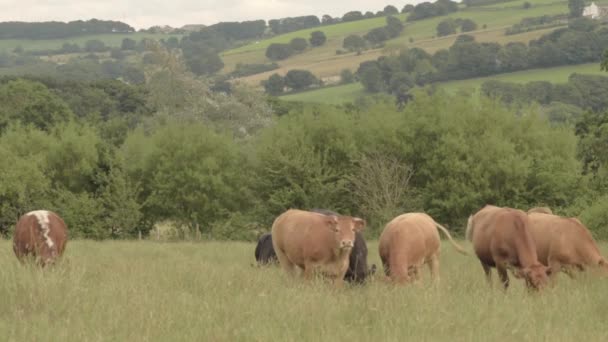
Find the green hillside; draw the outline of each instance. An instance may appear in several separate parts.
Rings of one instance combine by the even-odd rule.
[[[551,31],[556,28],[535,31],[514,35],[505,35],[505,29],[519,22],[524,18],[568,13],[567,1],[543,0],[531,0],[532,7],[528,9],[523,8],[524,1],[516,1],[463,9],[447,16],[436,17],[418,21],[405,23],[405,28],[400,36],[386,42],[385,48],[365,51],[361,54],[349,53],[339,55],[335,52],[342,48],[343,39],[350,34],[364,34],[374,27],[385,26],[385,18],[377,18],[318,27],[278,36],[243,46],[237,49],[226,51],[222,56],[225,65],[224,72],[229,72],[239,63],[249,64],[254,63],[266,63],[265,50],[269,44],[279,42],[285,43],[296,37],[308,38],[313,30],[322,30],[329,38],[324,46],[309,49],[302,53],[278,62],[280,68],[272,71],[242,78],[239,80],[256,86],[275,72],[283,74],[292,69],[305,69],[322,78],[328,79],[335,78],[343,68],[356,69],[361,62],[374,59],[403,47],[419,47],[431,52],[451,46],[458,34],[436,38],[436,28],[438,23],[446,18],[467,18],[476,22],[479,30],[468,32],[480,42],[496,42],[503,44],[510,42],[527,42]],[[399,18],[404,19],[406,15],[401,14]]]
[[[478,89],[483,82],[490,80],[497,80],[510,82],[523,83],[534,81],[549,81],[555,83],[561,83],[566,82],[572,73],[608,75],[601,71],[597,63],[591,63],[579,65],[540,69],[534,69],[485,77],[464,80],[439,83],[441,87],[452,93],[460,89]],[[313,102],[317,103],[338,104],[346,102],[353,101],[357,98],[365,95],[363,87],[359,82],[351,84],[324,88],[296,94],[282,96],[281,99],[291,101]]]

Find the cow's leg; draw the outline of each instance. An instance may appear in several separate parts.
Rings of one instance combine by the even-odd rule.
[[[439,270],[439,257],[438,253],[434,253],[431,257],[428,263],[431,276],[432,280],[435,284],[439,284],[440,279]]]
[[[491,277],[491,267],[483,262],[481,262],[481,264],[485,274],[486,280],[489,286],[493,285],[492,284]]]
[[[282,269],[284,269],[289,275],[294,276],[295,276],[296,270],[296,265],[292,263],[282,251],[278,250],[276,253],[280,264]]]
[[[504,266],[506,265],[498,264],[496,266],[497,272],[505,290],[508,288],[509,284],[509,279],[506,267]]]

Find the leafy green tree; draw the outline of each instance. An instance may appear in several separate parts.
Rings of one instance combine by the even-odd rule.
[[[218,53],[210,49],[205,49],[198,54],[190,56],[186,58],[186,63],[189,68],[194,74],[199,75],[210,75],[215,73],[223,68],[224,64]]]
[[[124,38],[122,41],[121,45],[121,49],[124,50],[135,50],[135,49],[137,45],[137,41],[134,40],[129,38]]]
[[[342,84],[346,84],[353,83],[355,80],[355,76],[351,70],[349,69],[343,69],[340,74],[340,83]]]
[[[395,6],[391,5],[386,5],[383,10],[383,14],[388,16],[389,15],[394,15],[399,14],[399,11]]]
[[[384,83],[382,77],[382,72],[377,62],[373,61],[362,63],[357,71],[360,81],[363,85],[366,91],[374,93],[379,92],[384,88]]]
[[[283,60],[289,58],[293,54],[293,50],[289,44],[274,43],[269,45],[266,51],[266,57],[272,60]]]
[[[108,49],[103,41],[94,39],[96,40],[89,40],[85,42],[85,51],[90,52],[103,52],[107,50]]]
[[[398,37],[402,31],[403,31],[404,27],[403,23],[397,17],[391,16],[387,16],[386,21],[387,23],[386,28],[391,38]]]
[[[305,51],[308,46],[307,40],[303,38],[294,38],[290,41],[289,45],[291,49],[295,52],[299,53]]]
[[[375,28],[369,31],[364,37],[367,41],[369,41],[372,45],[376,45],[381,43],[389,39],[390,37],[390,33],[387,27],[378,27],[380,28]]]
[[[351,52],[364,50],[366,46],[365,38],[364,40],[361,36],[355,35],[349,35],[344,39],[343,44],[343,48],[344,48]]]
[[[445,36],[456,33],[457,26],[454,20],[450,18],[440,21],[437,27],[437,36],[442,37],[440,36]]]
[[[324,45],[327,39],[326,35],[321,31],[313,31],[309,40],[310,43],[313,47],[320,46]]]
[[[18,79],[0,86],[0,102],[2,105],[0,108],[0,130],[12,122],[19,122],[25,125],[32,125],[40,129],[48,130],[56,124],[68,121],[73,117],[73,113],[63,100],[53,93],[42,83]]]
[[[568,6],[571,19],[572,18],[577,18],[582,16],[584,9],[585,5],[585,1],[583,0],[568,0]]]
[[[350,11],[352,12],[348,12],[342,16],[342,22],[355,21],[363,19],[363,14],[359,11]]]
[[[296,70],[289,70],[285,76],[285,85],[290,88],[294,90],[301,90],[309,87],[314,84],[318,83],[318,79],[308,70],[300,70],[294,69]]]
[[[267,80],[263,82],[263,85],[265,89],[266,93],[273,95],[278,95],[282,93],[284,89],[285,85],[285,79],[280,75],[276,73],[272,74]]]
[[[469,19],[463,19],[460,25],[461,27],[461,32],[468,32],[472,31],[477,30],[477,25],[473,20]]]
[[[231,138],[216,133],[204,124],[170,122],[147,135],[140,129],[129,135],[123,147],[126,169],[130,181],[135,184],[142,183],[139,203],[143,203],[142,214],[148,219],[157,220],[172,220],[177,223],[185,225],[194,231],[209,233],[213,224],[229,218],[231,212],[244,211],[251,206],[252,195],[248,183],[250,179],[248,161]]]

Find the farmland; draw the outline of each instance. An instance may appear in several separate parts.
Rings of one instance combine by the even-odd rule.
[[[294,341],[446,340],[465,341],[536,341],[540,340],[569,341],[577,339],[600,341],[608,338],[604,318],[608,312],[602,300],[608,287],[605,280],[586,275],[574,281],[560,274],[557,286],[540,294],[527,294],[521,281],[515,279],[506,295],[496,285],[493,290],[487,287],[481,268],[475,257],[458,255],[447,243],[442,246],[441,281],[437,287],[429,286],[428,271],[424,269],[422,283],[401,288],[390,286],[375,279],[365,287],[348,287],[338,291],[320,281],[307,284],[288,278],[276,267],[259,269],[252,267],[254,244],[233,242],[167,243],[145,242],[97,242],[82,240],[69,242],[63,263],[54,269],[42,271],[18,265],[8,240],[0,242],[0,295],[4,309],[0,315],[0,331],[7,341],[59,340],[64,341],[165,341],[169,340],[264,341],[273,340]],[[370,242],[369,261],[379,264],[376,242]],[[460,242],[470,251],[470,243]]]
[[[303,53],[291,57],[278,63],[281,68],[268,72],[242,78],[241,81],[258,86],[260,81],[267,78],[273,73],[285,74],[289,69],[306,69],[319,77],[326,78],[338,75],[343,68],[355,70],[362,61],[372,60],[404,47],[420,47],[431,53],[451,46],[458,34],[436,38],[436,25],[447,16],[443,16],[423,20],[407,23],[401,35],[387,42],[384,48],[365,51],[361,54],[351,53],[337,55],[336,50],[342,49],[342,40],[350,34],[364,34],[373,28],[385,25],[385,18],[376,18],[319,27],[278,36],[224,52],[222,58],[225,64],[224,72],[229,72],[239,63],[266,63],[265,50],[270,43],[285,43],[296,37],[308,38],[311,31],[320,30],[326,33],[328,40],[324,46],[309,49]],[[515,2],[496,4],[489,7],[474,7],[453,13],[446,17],[454,18],[471,19],[478,24],[478,30],[466,33],[474,36],[478,42],[496,42],[502,44],[510,42],[528,42],[554,30],[555,28],[534,31],[513,35],[505,35],[505,29],[524,18],[545,15],[567,14],[567,1],[532,1],[533,5],[530,9],[525,10]]]
[[[448,91],[454,93],[459,89],[468,88],[478,89],[483,82],[490,80],[498,80],[508,82],[526,83],[532,81],[547,81],[555,83],[561,83],[566,82],[568,78],[572,73],[588,74],[605,74],[596,63],[589,63],[589,64],[529,70],[464,80],[439,83],[439,85]],[[283,100],[337,104],[352,101],[358,97],[365,95],[363,87],[360,83],[354,83],[352,84],[330,87],[294,94],[282,96]]]

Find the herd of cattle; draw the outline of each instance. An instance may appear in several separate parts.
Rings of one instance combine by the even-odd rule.
[[[602,256],[589,230],[577,218],[568,218],[555,215],[547,208],[534,208],[526,212],[517,209],[487,205],[468,219],[465,238],[471,242],[489,283],[492,268],[496,268],[501,282],[506,289],[509,285],[508,270],[517,278],[523,278],[530,289],[542,289],[560,270],[572,277],[575,270],[582,271],[590,267],[608,274],[608,263]],[[277,263],[289,274],[294,274],[300,269],[307,280],[315,274],[321,274],[331,279],[337,287],[342,286],[343,281],[362,283],[376,271],[375,264],[368,268],[367,261],[368,250],[361,231],[366,227],[366,221],[360,218],[342,215],[328,210],[316,209],[309,211],[290,209],[278,216],[273,223],[271,233],[261,235],[255,250],[255,257],[259,265]],[[422,266],[428,265],[432,278],[438,282],[440,245],[439,230],[443,231],[456,250],[464,255],[468,254],[462,247],[455,243],[447,230],[428,215],[423,213],[405,213],[391,220],[385,227],[379,239],[379,253],[385,274],[382,279],[401,284],[417,280]],[[38,265],[45,266],[54,263],[64,252],[68,237],[66,224],[56,213],[44,210],[28,212],[19,218],[14,232],[13,249],[18,259],[23,263],[27,257],[34,257]]]
[[[491,268],[495,268],[505,289],[509,286],[508,269],[517,278],[523,278],[528,288],[538,290],[546,286],[560,270],[572,277],[575,270],[582,271],[591,267],[608,275],[608,263],[602,256],[589,230],[577,219],[554,215],[549,208],[534,208],[526,212],[512,208],[487,205],[468,219],[465,239],[471,242],[489,283],[491,279]],[[308,211],[291,209],[276,217],[271,232],[261,236],[255,250],[255,258],[260,265],[278,263],[288,274],[294,274],[299,268],[307,280],[318,273],[328,277],[340,288],[344,281],[361,283],[376,270],[375,264],[368,270],[367,263],[367,247],[361,231],[367,225],[364,219],[341,215],[327,210],[315,209]],[[444,232],[455,249],[462,254],[468,254],[462,247],[455,243],[447,230],[425,213],[407,213],[392,219],[385,227],[379,239],[379,253],[385,275],[382,279],[399,284],[407,283],[418,279],[420,270],[426,263],[434,280],[439,281],[439,264],[440,240],[437,228]]]

